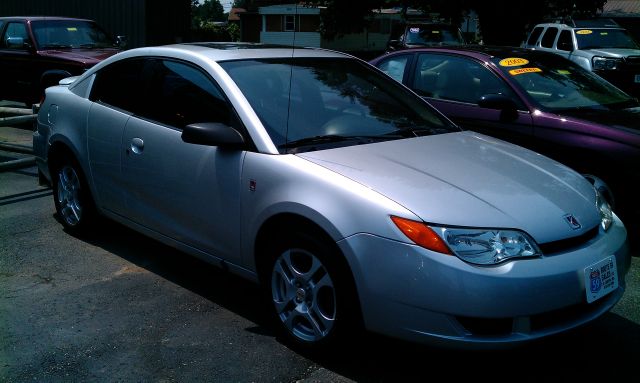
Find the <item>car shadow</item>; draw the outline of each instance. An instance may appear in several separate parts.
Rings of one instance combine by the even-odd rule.
[[[188,290],[256,324],[244,330],[262,336],[275,337],[281,343],[327,370],[359,382],[381,382],[405,380],[426,381],[446,374],[447,380],[463,378],[485,378],[494,381],[512,381],[517,377],[518,381],[571,380],[633,376],[637,354],[637,346],[640,342],[640,325],[611,312],[588,325],[563,334],[504,350],[480,350],[465,351],[415,344],[369,333],[354,337],[329,350],[314,352],[292,346],[277,336],[267,314],[268,307],[259,286],[223,270],[142,235],[114,222],[102,220],[98,229],[92,234],[84,235],[80,239],[101,248]]]

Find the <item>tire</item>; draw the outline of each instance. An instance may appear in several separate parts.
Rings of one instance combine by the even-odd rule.
[[[312,349],[320,349],[334,344],[346,335],[348,329],[356,330],[354,307],[360,306],[351,300],[357,300],[353,284],[347,276],[350,271],[336,258],[341,256],[333,247],[313,236],[297,232],[273,248],[270,273],[267,279],[270,303],[273,311],[273,319],[281,334],[296,346]]]
[[[52,174],[52,184],[54,200],[56,211],[63,225],[68,231],[79,234],[84,233],[95,223],[96,214],[95,209],[86,180],[82,171],[76,160],[69,155],[64,155],[56,161]]]

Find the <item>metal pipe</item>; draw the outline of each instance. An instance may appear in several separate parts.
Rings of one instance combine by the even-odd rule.
[[[0,150],[2,150],[6,151],[27,154],[33,154],[33,150],[32,146],[23,145],[15,144],[4,142],[0,142]]]
[[[34,166],[36,162],[35,161],[35,157],[24,158],[10,161],[0,162],[0,172],[13,170],[28,167]]]
[[[30,115],[18,116],[8,117],[4,117],[0,118],[0,123],[3,123],[8,125],[11,124],[15,124],[33,121],[37,119],[37,115],[33,114]]]

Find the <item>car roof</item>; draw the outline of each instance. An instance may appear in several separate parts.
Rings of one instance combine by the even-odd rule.
[[[94,20],[79,18],[62,17],[56,16],[9,16],[5,17],[0,17],[0,20],[7,21],[33,21],[50,20],[48,21],[55,20],[68,20],[83,21],[87,21],[94,22]]]
[[[307,48],[255,43],[208,42],[197,42],[195,43],[185,43],[132,49],[122,53],[132,57],[136,56],[159,55],[168,55],[172,56],[178,54],[197,55],[216,62],[244,59],[278,58],[293,57],[354,57],[347,54],[319,48]]]
[[[563,23],[542,23],[534,26],[537,27],[554,27],[558,28],[560,27],[570,29],[625,29],[619,25],[605,24],[596,24],[590,25],[586,23],[582,24],[577,24],[574,26]]]
[[[460,45],[462,46],[450,47],[435,47],[413,48],[407,50],[397,51],[387,54],[372,61],[377,61],[383,57],[387,57],[393,55],[411,54],[417,52],[437,52],[446,53],[463,54],[481,59],[485,59],[494,57],[501,58],[510,57],[516,55],[528,56],[540,54],[550,54],[546,52],[542,52],[531,49],[518,47],[481,45]]]

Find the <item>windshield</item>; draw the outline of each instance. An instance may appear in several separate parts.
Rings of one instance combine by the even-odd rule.
[[[496,58],[492,60],[500,70],[541,106],[553,111],[584,108],[605,110],[629,107],[637,105],[635,100],[598,76],[584,69],[559,55],[528,52],[530,53],[505,59]]]
[[[96,24],[90,21],[78,20],[41,20],[32,22],[32,26],[37,45],[39,49],[64,48],[113,48],[115,44],[111,37],[106,33]]]
[[[421,25],[408,27],[405,39],[405,43],[411,45],[422,45],[426,46],[443,45],[459,45],[464,43],[461,35],[457,28],[452,26],[440,25]]]
[[[348,58],[283,58],[224,62],[220,64],[237,84],[257,114],[280,153],[292,153],[411,137],[459,131],[456,127],[417,96],[398,83],[364,63]]]
[[[640,46],[633,39],[626,30],[620,29],[580,29],[575,31],[578,45],[578,49],[590,49],[609,48],[632,49],[640,49]]]

